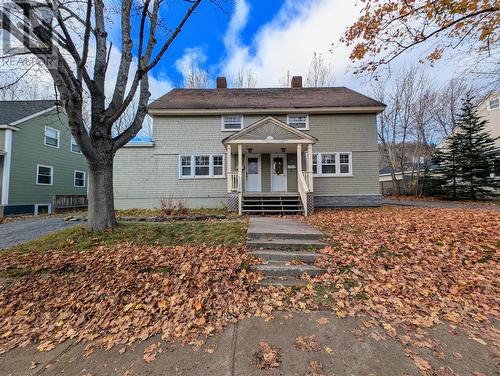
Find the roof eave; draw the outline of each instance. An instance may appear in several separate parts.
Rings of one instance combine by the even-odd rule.
[[[297,108],[293,107],[285,108],[238,108],[196,109],[174,109],[148,108],[148,114],[152,116],[179,116],[202,115],[212,115],[235,114],[267,114],[271,113],[276,114],[302,113],[315,114],[357,113],[372,113],[377,114],[383,112],[385,108],[385,104],[378,106],[366,106],[344,107],[305,107]]]

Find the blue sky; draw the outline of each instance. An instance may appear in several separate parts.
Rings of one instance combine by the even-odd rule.
[[[346,46],[337,43],[344,30],[355,21],[359,15],[359,9],[352,0],[286,0],[282,1],[248,0],[225,0],[221,9],[207,0],[199,7],[160,64],[153,72],[153,79],[151,84],[152,100],[177,86],[182,86],[183,77],[180,68],[183,62],[200,61],[208,71],[213,84],[217,75],[225,75],[231,84],[231,79],[240,69],[251,70],[256,75],[258,87],[276,87],[289,70],[290,75],[306,76],[314,52],[321,53],[326,61],[335,68],[335,86],[346,86],[368,94],[370,90],[368,81],[353,76],[350,69],[351,63],[348,58],[349,50]],[[401,67],[411,65],[417,60],[418,54],[409,53],[393,64],[392,68],[396,70]],[[448,64],[443,70],[438,64],[431,72],[442,80],[450,78],[453,72]],[[184,3],[177,0],[177,5]]]
[[[347,50],[330,52],[332,42],[336,42],[341,33],[355,17],[356,13],[352,0],[288,0],[282,1],[241,0],[223,2],[223,10],[206,0],[191,18],[160,64],[152,73],[157,82],[152,84],[153,99],[168,90],[160,90],[182,85],[183,78],[180,68],[180,61],[201,61],[213,81],[217,75],[227,75],[229,82],[239,69],[251,69],[257,77],[257,86],[262,87],[278,86],[280,80],[289,70],[291,75],[305,75],[314,52],[322,53],[325,59],[336,67],[337,84],[344,85],[348,83],[344,76],[347,60]]]

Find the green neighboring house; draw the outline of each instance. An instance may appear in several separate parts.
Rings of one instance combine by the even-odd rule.
[[[68,128],[66,115],[54,100],[39,100],[35,101],[0,101],[0,186],[1,198],[0,215],[53,212],[52,199],[54,195],[71,196],[85,196],[87,192],[87,166],[86,161]]]

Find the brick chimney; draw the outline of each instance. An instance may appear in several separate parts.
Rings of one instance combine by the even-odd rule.
[[[302,76],[293,76],[291,80],[291,87],[294,88],[302,88]]]
[[[216,86],[218,89],[225,88],[223,89],[227,88],[227,82],[226,77],[217,77],[216,80]]]

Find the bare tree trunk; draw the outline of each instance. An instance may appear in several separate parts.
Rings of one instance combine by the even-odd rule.
[[[113,180],[113,156],[104,159],[97,163],[89,163],[89,185],[88,196],[89,200],[88,215],[88,227],[89,231],[101,231],[110,228],[114,228],[116,224],[116,220],[114,211]]]

